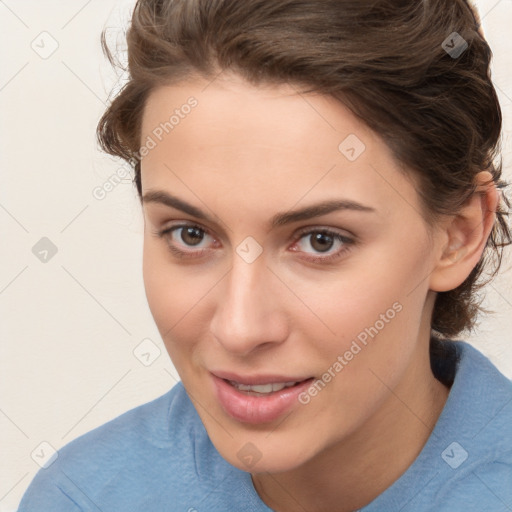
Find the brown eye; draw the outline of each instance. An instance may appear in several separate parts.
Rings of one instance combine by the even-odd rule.
[[[311,246],[317,251],[322,252],[330,250],[332,247],[334,242],[334,238],[328,234],[321,232],[317,232],[319,233],[309,235],[310,237],[310,242]]]
[[[196,225],[190,224],[182,224],[166,228],[158,233],[159,237],[164,239],[170,251],[176,256],[183,258],[197,258],[203,255],[207,252],[211,250],[212,246],[218,245],[215,238],[204,229]]]
[[[302,258],[313,262],[324,263],[332,262],[342,257],[351,249],[354,244],[354,240],[340,233],[327,229],[310,229],[301,232],[295,246],[294,252],[298,252],[303,254]]]
[[[191,245],[191,246],[199,244],[203,240],[204,236],[204,232],[200,229],[196,227],[183,227],[179,229],[181,229],[181,233],[180,237],[183,242],[187,245]]]

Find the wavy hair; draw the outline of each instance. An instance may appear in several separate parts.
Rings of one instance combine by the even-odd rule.
[[[137,190],[141,194],[141,170],[138,150],[141,144],[141,123],[145,102],[154,87],[176,83],[194,76],[212,79],[223,70],[233,71],[251,84],[294,84],[309,92],[329,95],[340,101],[382,137],[404,169],[418,178],[418,189],[426,220],[431,223],[441,214],[455,214],[475,191],[475,175],[488,169],[498,189],[503,189],[500,143],[502,116],[496,92],[490,77],[491,50],[482,33],[477,14],[467,0],[137,0],[126,36],[128,48],[128,81],[109,105],[98,124],[97,135],[100,146],[106,153],[123,158],[133,166]],[[433,338],[454,337],[463,331],[472,329],[481,306],[478,291],[486,281],[481,279],[485,271],[492,278],[500,267],[503,247],[511,243],[511,233],[506,219],[511,203],[502,194],[496,220],[480,261],[462,284],[453,290],[438,293],[431,321]],[[119,65],[108,47],[103,30],[101,42],[104,52],[114,66]]]

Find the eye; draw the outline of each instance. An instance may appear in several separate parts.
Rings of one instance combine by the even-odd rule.
[[[326,263],[342,257],[354,244],[354,240],[335,231],[323,228],[310,229],[300,232],[298,240],[291,248],[292,251],[306,254],[305,259],[313,262]],[[170,251],[179,258],[199,258],[211,249],[219,246],[219,242],[205,229],[195,224],[182,224],[166,228],[156,233],[160,238],[164,238]]]
[[[299,240],[294,247],[298,247],[300,252],[312,255],[305,258],[312,261],[323,262],[330,261],[341,257],[344,253],[350,249],[354,242],[353,240],[337,232],[326,229],[312,229],[301,233]],[[309,247],[313,249],[313,252],[308,251]],[[295,251],[298,249],[291,249]]]
[[[183,224],[170,227],[158,232],[158,236],[165,239],[171,251],[178,257],[196,257],[200,256],[205,252],[209,250],[209,247],[215,240],[206,230],[196,225],[188,224]],[[183,248],[189,248],[197,250],[183,250]]]

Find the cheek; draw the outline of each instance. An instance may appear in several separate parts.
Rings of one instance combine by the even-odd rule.
[[[316,318],[315,322],[309,322],[310,326],[319,332],[323,332],[337,349],[349,346],[351,341],[358,337],[363,340],[369,336],[368,332],[378,331],[378,335],[404,328],[405,325],[413,326],[417,324],[421,315],[425,291],[420,286],[414,292],[410,293],[417,286],[425,272],[421,257],[416,254],[410,254],[405,258],[390,254],[388,257],[354,260],[354,264],[334,275],[318,281],[314,285],[310,282],[295,285],[297,295],[303,298]],[[402,311],[408,311],[405,316]]]
[[[146,295],[150,309],[156,323],[159,328],[165,323],[167,328],[172,327],[177,304],[176,293],[171,293],[169,269],[169,266],[165,264],[159,250],[155,247],[156,243],[145,238],[143,250],[143,277]]]
[[[320,322],[316,322],[315,328],[304,323],[308,339],[315,339],[315,335],[320,330],[328,335],[313,346],[314,354],[311,358],[322,362],[323,371],[336,375],[332,389],[349,410],[359,410],[365,401],[371,402],[385,390],[378,377],[389,383],[397,382],[415,351],[425,303],[428,285],[422,278],[428,274],[428,267],[422,251],[424,240],[418,240],[416,246],[407,251],[397,249],[404,246],[397,243],[384,244],[354,261],[353,265],[334,277],[326,278],[313,293],[311,286],[305,286],[300,292],[315,313],[329,329],[324,328]],[[329,375],[324,374],[328,381]]]
[[[160,247],[160,242],[146,239],[144,243],[143,256],[143,276],[146,295],[150,310],[168,351],[177,332],[186,321],[198,300],[199,292],[197,279],[192,279],[177,266],[172,264],[164,248]]]
[[[173,361],[185,347],[189,350],[205,335],[203,331],[208,325],[210,310],[205,308],[209,293],[213,292],[216,285],[226,271],[219,268],[206,268],[200,271],[193,265],[189,266],[178,264],[172,261],[170,256],[160,240],[156,241],[145,237],[143,252],[143,276],[146,295],[149,307],[167,350]]]

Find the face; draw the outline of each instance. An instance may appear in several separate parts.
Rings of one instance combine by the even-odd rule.
[[[414,182],[406,177],[382,140],[335,100],[321,95],[301,95],[289,85],[256,88],[231,75],[208,83],[200,80],[154,89],[145,107],[142,130],[143,155],[142,180],[144,220],[144,279],[149,305],[169,354],[214,445],[225,459],[241,469],[254,471],[284,471],[299,467],[331,447],[343,442],[371,421],[389,398],[388,387],[400,386],[427,355],[419,340],[431,328],[427,320],[428,276],[433,264],[432,237],[423,218]]]

